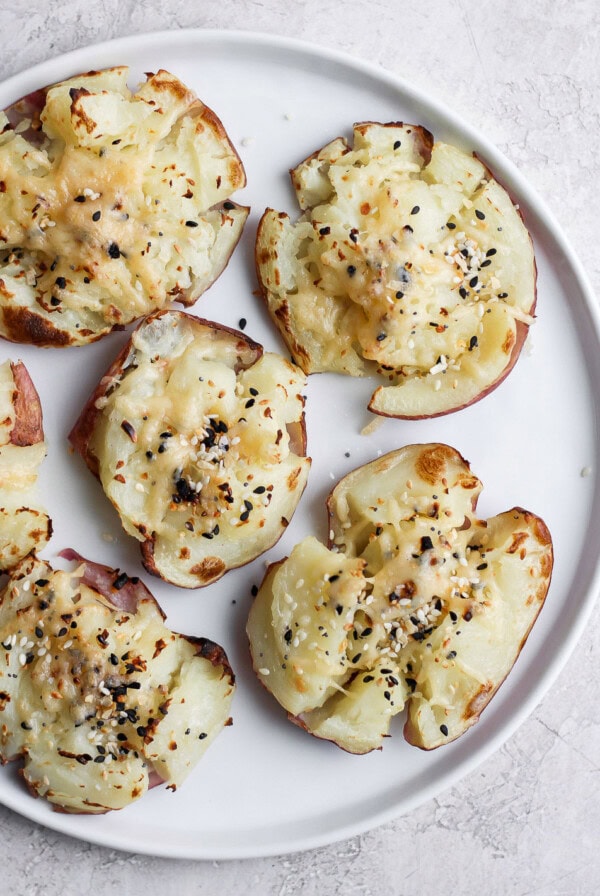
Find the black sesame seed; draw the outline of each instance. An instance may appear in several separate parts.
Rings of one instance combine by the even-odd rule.
[[[350,240],[354,243],[357,243],[358,237],[358,232],[356,229],[352,229],[350,232],[349,236]]]
[[[400,140],[396,140],[393,145],[393,149],[395,150],[399,149],[401,145],[401,141]]]
[[[503,293],[499,293],[498,296],[499,299],[504,299],[508,297],[508,293],[504,292]]]
[[[363,681],[364,683],[368,683],[374,680],[374,676],[369,674],[369,675],[364,676]]]
[[[486,257],[488,258],[494,256],[496,253],[497,255],[497,250],[494,248],[490,248],[486,253]]]
[[[467,350],[471,351],[476,347],[478,346],[478,339],[476,335],[475,335],[470,338],[469,345],[469,349]]]
[[[397,291],[395,294],[395,298],[397,299],[401,299],[404,297],[404,293],[401,291]]]
[[[449,731],[446,725],[444,724],[443,724],[440,726],[440,730],[441,732],[444,736],[448,736]]]
[[[258,586],[254,585],[253,585],[251,589],[251,592],[252,596],[256,596],[258,593]]]
[[[478,277],[476,274],[469,282],[469,286],[473,288],[477,286],[478,281]]]
[[[258,494],[262,494],[266,492],[266,488],[265,487],[261,485],[253,489],[253,493]]]
[[[207,737],[207,733],[203,732],[199,734],[199,738],[198,739],[202,740],[206,738]]]
[[[452,222],[447,222],[446,227],[451,230],[452,230],[456,228],[456,224]]]
[[[43,630],[38,626],[36,626],[34,630],[37,638],[43,638],[44,634]]]
[[[485,213],[478,209],[476,209],[475,212],[476,217],[480,220],[484,220],[485,218]]]
[[[349,265],[347,268],[347,272],[349,276],[349,277],[353,277],[355,275],[356,271],[356,267],[353,265]]]
[[[464,287],[460,287],[459,290],[459,294],[463,299],[467,298],[468,294],[468,292]]]
[[[56,278],[55,283],[59,289],[65,289],[67,284],[66,285],[66,280],[64,277],[60,276]]]
[[[412,208],[411,213],[411,215],[415,215],[419,213],[420,209],[420,206],[416,205]]]
[[[112,587],[117,590],[119,590],[123,588],[126,583],[130,580],[126,573],[123,572],[118,575],[112,583]]]
[[[59,305],[60,305],[60,299],[54,296],[52,296],[50,300],[50,304],[55,307]]]
[[[198,222],[191,220],[186,220],[185,225],[186,226],[190,228],[194,228],[198,226]]]
[[[319,234],[322,235],[326,235],[330,234],[331,230],[332,229],[328,226],[324,226],[319,229]]]
[[[247,319],[242,317],[239,321],[238,325],[241,330],[244,330],[247,324]]]
[[[415,679],[411,678],[405,678],[405,681],[413,694],[416,689],[417,685],[417,681]]]
[[[428,536],[421,537],[420,546],[422,553],[433,548],[433,544],[432,539]]]
[[[98,210],[94,212],[92,216],[92,220],[95,222],[99,221],[101,217],[101,212],[102,211]]]
[[[118,244],[113,242],[108,245],[107,252],[110,257],[114,259],[118,259],[121,254]]]
[[[252,407],[255,403],[255,399],[254,398],[250,398],[245,404],[244,407],[247,409]]]
[[[481,262],[480,266],[481,268],[485,268],[491,265],[491,259],[485,259],[485,260]]]
[[[225,201],[223,204],[223,208],[226,210],[232,210],[235,208],[235,204],[233,202],[229,201]]]

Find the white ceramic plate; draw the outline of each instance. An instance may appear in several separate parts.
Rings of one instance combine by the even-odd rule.
[[[539,269],[538,317],[528,346],[509,378],[491,395],[471,408],[435,421],[385,421],[373,435],[361,435],[371,383],[326,375],[311,378],[307,390],[308,438],[313,467],[308,488],[284,538],[267,555],[200,592],[181,591],[149,577],[141,570],[137,545],[122,535],[117,519],[89,472],[69,452],[65,438],[85,399],[126,337],[119,333],[89,347],[54,351],[0,344],[0,359],[21,357],[28,366],[43,401],[49,456],[43,468],[41,488],[56,530],[46,557],[51,560],[67,545],[91,558],[144,576],[176,630],[210,637],[225,646],[239,681],[232,728],[225,730],[178,793],[157,788],[127,810],[100,817],[62,816],[26,793],[13,768],[0,769],[0,801],[23,815],[68,834],[111,847],[169,857],[234,858],[282,853],[317,846],[355,834],[411,809],[457,781],[503,743],[546,692],[577,641],[597,592],[600,527],[597,483],[600,358],[598,315],[586,278],[555,222],[516,170],[492,145],[453,114],[390,74],[337,53],[292,41],[247,33],[184,31],[127,38],[70,53],[16,76],[0,86],[0,108],[36,88],[88,69],[130,64],[134,83],[144,72],[166,67],[192,87],[220,116],[247,166],[248,187],[235,198],[253,207],[244,237],[225,273],[195,307],[197,314],[235,327],[246,317],[246,333],[273,350],[284,350],[257,297],[252,257],[255,226],[266,205],[296,213],[287,170],[358,120],[402,120],[425,125],[437,136],[478,152],[514,194],[533,233]],[[446,441],[468,458],[485,487],[478,510],[488,516],[518,504],[544,517],[554,537],[556,557],[554,578],[545,608],[514,670],[475,728],[458,741],[430,754],[405,745],[398,719],[382,752],[355,758],[291,725],[252,675],[244,631],[252,584],[260,582],[266,561],[281,558],[307,533],[327,539],[324,499],[336,479],[382,452],[413,442]]]

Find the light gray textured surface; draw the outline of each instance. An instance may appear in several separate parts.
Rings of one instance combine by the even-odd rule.
[[[4,856],[1,892],[18,896],[45,894],[128,894],[142,890],[145,896],[249,892],[269,896],[325,894],[397,894],[403,896],[436,893],[572,896],[595,893],[600,885],[600,740],[598,671],[600,666],[600,624],[595,616],[577,649],[547,697],[509,742],[474,774],[444,794],[397,821],[347,842],[289,857],[218,863],[178,862],[127,855],[78,842],[46,830],[0,807],[0,829]],[[407,78],[453,108],[499,146],[541,194],[572,241],[598,292],[600,269],[598,238],[600,103],[600,12],[596,0],[531,0],[524,2],[445,0],[375,0],[342,4],[337,0],[246,0],[107,0],[92,7],[87,0],[26,0],[21,4],[0,0],[0,79],[67,50],[125,34],[190,27],[255,30],[302,38],[367,59]]]

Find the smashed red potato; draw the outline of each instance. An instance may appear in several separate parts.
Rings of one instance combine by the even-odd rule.
[[[165,624],[163,612],[143,583],[119,571],[86,561],[70,550],[62,554],[77,565],[70,571],[56,569],[30,555],[13,569],[0,595],[0,756],[3,762],[21,759],[21,774],[33,794],[47,799],[60,811],[97,814],[124,807],[142,797],[150,787],[163,782],[172,790],[180,786],[223,727],[228,725],[235,678],[222,648],[208,640],[173,633]]]
[[[263,348],[240,332],[178,312],[162,312],[143,321],[90,398],[69,437],[96,477],[118,512],[124,529],[140,542],[144,564],[149,571],[180,587],[197,588],[217,580],[228,570],[249,562],[272,546],[286,529],[305,487],[310,466],[306,453],[303,390],[306,378],[299,369],[275,353],[263,353]]]
[[[475,723],[513,666],[545,600],[553,565],[552,538],[541,518],[518,507],[485,521],[474,515],[482,485],[459,453],[444,444],[412,445],[390,453],[350,473],[339,482],[328,499],[330,538],[328,548],[311,536],[299,543],[287,558],[269,568],[253,604],[247,626],[254,668],[259,678],[295,722],[314,735],[332,741],[351,753],[364,753],[381,747],[392,719],[407,706],[406,741],[427,750],[453,741]]]
[[[366,122],[354,126],[353,144],[340,137],[306,159],[290,173],[302,216],[294,223],[286,213],[267,209],[260,222],[256,242],[256,265],[261,289],[271,314],[295,360],[307,374],[325,371],[375,378],[378,383],[368,407],[376,414],[404,418],[432,417],[455,411],[485,396],[503,380],[515,364],[533,319],[536,299],[536,269],[531,239],[511,198],[482,163],[471,154],[435,140],[425,128],[407,124]]]
[[[249,210],[229,198],[246,183],[244,168],[219,118],[173,75],[163,70],[149,75],[135,93],[127,85],[129,70],[124,66],[83,74],[31,94],[0,114],[0,335],[11,341],[58,347],[88,343],[175,300],[189,306],[219,277],[240,237]]]

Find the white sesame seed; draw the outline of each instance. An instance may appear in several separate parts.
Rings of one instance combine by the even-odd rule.
[[[259,668],[259,673],[264,676],[268,676],[270,674],[270,670],[267,668],[261,668],[260,670]]]

